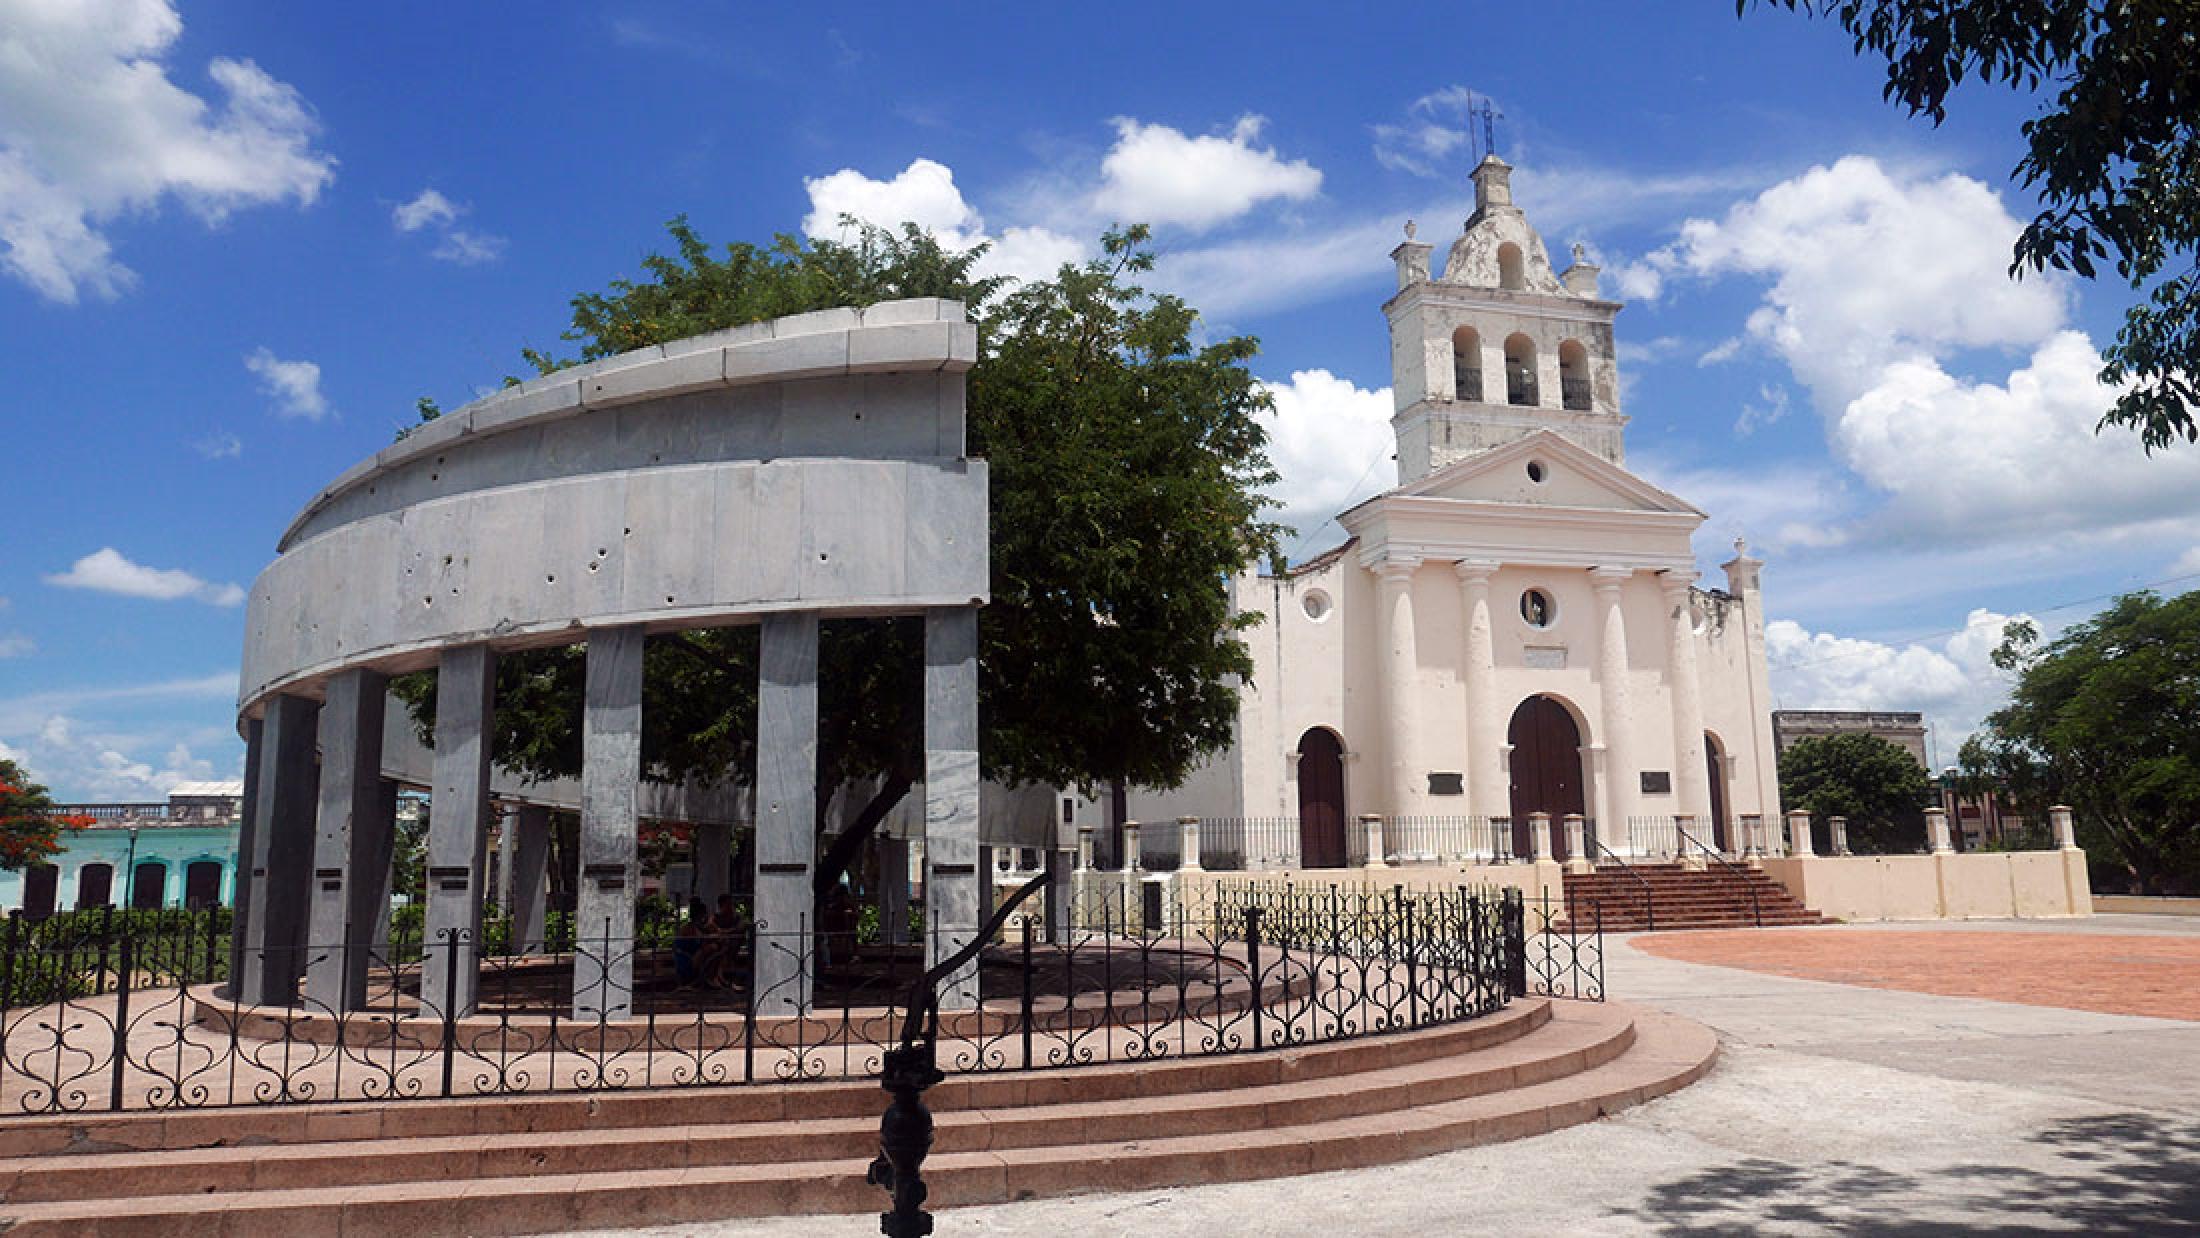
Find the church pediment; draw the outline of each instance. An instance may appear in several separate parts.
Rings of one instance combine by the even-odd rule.
[[[1391,493],[1401,496],[1578,509],[1656,512],[1704,516],[1698,508],[1547,429],[1457,462]]]

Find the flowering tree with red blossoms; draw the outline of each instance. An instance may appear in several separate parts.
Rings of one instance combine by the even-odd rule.
[[[0,869],[18,870],[41,862],[63,849],[62,832],[84,828],[94,821],[88,816],[57,814],[44,786],[33,782],[15,762],[0,757]]]

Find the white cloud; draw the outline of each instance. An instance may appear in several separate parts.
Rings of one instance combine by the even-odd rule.
[[[2200,544],[2195,544],[2172,563],[2165,575],[2171,578],[2185,578],[2200,575]]]
[[[181,18],[166,0],[121,0],[103,5],[0,0],[0,240],[6,246],[0,265],[49,299],[72,304],[84,293],[113,298],[131,285],[135,275],[116,258],[103,226],[121,215],[154,212],[171,197],[212,225],[236,209],[291,200],[310,205],[334,176],[335,159],[311,147],[318,127],[300,94],[247,60],[215,58],[207,69],[219,102],[193,94],[172,81],[165,61],[183,30]]]
[[[890,230],[910,222],[933,234],[946,247],[963,250],[988,241],[993,246],[975,269],[980,276],[1007,275],[1025,279],[1050,279],[1063,263],[1081,260],[1087,251],[1081,242],[1070,236],[1038,226],[1010,226],[997,237],[987,235],[983,215],[964,198],[949,168],[933,160],[918,158],[890,180],[875,180],[850,167],[803,181],[812,208],[801,223],[805,234],[815,239],[847,239],[843,216]]]
[[[1836,408],[1868,389],[1886,365],[1916,354],[1941,355],[1960,348],[2029,348],[2062,326],[2067,294],[2060,280],[2041,276],[2014,282],[2006,276],[2011,244],[2021,227],[1991,187],[1962,175],[1897,177],[1872,158],[1853,155],[1782,182],[1733,207],[1719,220],[1691,219],[1676,242],[1653,258],[1667,269],[1705,277],[1741,273],[1770,279],[1763,303],[1747,320],[1748,337],[1775,350],[1827,408]]]
[[[457,227],[457,220],[471,208],[454,202],[435,188],[427,187],[412,199],[393,208],[392,223],[399,232],[409,234],[425,230],[436,236],[437,243],[430,253],[433,258],[463,265],[475,265],[493,261],[502,255],[508,241],[501,236]]]
[[[1621,260],[1604,268],[1604,275],[1611,280],[1613,290],[1623,301],[1654,302],[1662,295],[1664,281],[1663,273],[1652,263]]]
[[[263,345],[243,360],[246,368],[260,379],[261,390],[277,401],[277,413],[283,417],[319,420],[329,413],[329,406],[320,388],[320,367],[312,361],[279,359]]]
[[[208,460],[241,457],[243,445],[241,439],[233,433],[226,431],[216,431],[192,444],[193,449]]]
[[[1753,547],[1768,551],[1830,548],[1845,541],[1844,527],[1854,506],[1851,495],[1836,472],[1821,465],[1764,461],[1739,470],[1687,464],[1650,452],[1631,453],[1628,466],[1642,477],[1698,506],[1708,517],[1693,539],[1699,560],[1712,564],[1731,556],[1731,541],[1745,537]]]
[[[1260,417],[1270,436],[1269,454],[1282,480],[1271,496],[1282,519],[1296,528],[1295,542],[1302,552],[1318,539],[1314,535],[1337,513],[1396,484],[1391,424],[1393,398],[1391,388],[1364,390],[1324,369],[1295,371],[1287,382],[1264,382],[1275,407]]]
[[[14,634],[0,634],[0,660],[24,656],[36,651],[36,645],[32,638],[15,632]]]
[[[133,562],[110,546],[77,560],[68,571],[43,577],[50,585],[156,600],[190,599],[221,607],[235,607],[245,600],[245,590],[234,584],[212,583],[184,570],[150,568]]]
[[[1319,194],[1323,174],[1304,160],[1285,161],[1271,148],[1256,146],[1265,118],[1249,114],[1238,119],[1227,134],[1191,137],[1171,127],[1122,118],[1114,120],[1119,138],[1101,164],[1102,183],[1093,200],[1099,212],[1123,223],[1145,222],[1157,226],[1180,225],[1199,231],[1235,218],[1270,199],[1304,200]]]
[[[1373,154],[1380,165],[1431,179],[1445,173],[1445,157],[1467,145],[1470,134],[1470,108],[1476,98],[1470,88],[1454,85],[1424,95],[1410,103],[1402,123],[1374,125]]]
[[[1894,644],[1811,631],[1790,620],[1776,619],[1766,624],[1766,647],[1777,708],[1807,709],[1910,710],[1923,711],[1932,730],[1936,760],[1951,764],[1960,745],[2007,696],[2009,678],[1989,660],[2006,624],[2027,615],[2005,615],[1981,608],[1970,610],[1963,628],[1933,643],[1913,642]]]
[[[1734,424],[1734,433],[1745,438],[1759,428],[1775,424],[1785,418],[1790,409],[1790,396],[1786,387],[1773,384],[1762,384],[1758,392],[1758,403],[1745,403]]]
[[[447,226],[457,219],[460,209],[439,191],[429,186],[412,199],[393,208],[393,224],[400,232],[409,233],[431,226]]]

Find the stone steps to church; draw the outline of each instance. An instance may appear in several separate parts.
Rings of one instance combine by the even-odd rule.
[[[993,1108],[951,1105],[948,1084],[929,1093],[941,1130],[925,1172],[934,1207],[1057,1194],[1249,1179],[1381,1163],[1554,1130],[1665,1094],[1701,1076],[1716,1055],[1716,1037],[1695,1023],[1618,1004],[1533,1002],[1543,1016],[1518,1018],[1509,1035],[1465,1049],[1451,1027],[1321,1046],[1345,1055],[1299,1050],[1128,1067],[1099,1067],[1027,1074],[1021,1102],[1004,1094]],[[862,1183],[884,1095],[874,1086],[845,1085],[870,1103],[863,1116],[723,1120],[580,1130],[478,1134],[513,1098],[481,1098],[476,1134],[345,1139],[156,1152],[10,1158],[0,1169],[8,1188],[0,1219],[10,1238],[33,1234],[310,1233],[435,1235],[533,1233],[572,1228],[803,1213],[879,1211],[885,1194]],[[1182,1075],[1159,1095],[1084,1081],[1108,1074],[1170,1074]],[[1230,1068],[1243,1061],[1301,1059],[1270,1082],[1245,1085]],[[765,1089],[731,1088],[627,1097],[716,1098]],[[786,1097],[843,1085],[774,1087]],[[446,1102],[385,1105],[387,1112]]]

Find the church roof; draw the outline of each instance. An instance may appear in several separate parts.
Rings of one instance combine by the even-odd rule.
[[[1366,501],[1345,514],[1391,498],[1435,498],[1528,506],[1609,509],[1692,515],[1702,520],[1707,513],[1547,428],[1461,460],[1413,482]],[[1546,473],[1543,479],[1530,480],[1527,465],[1538,463]],[[1544,486],[1559,487],[1545,494]]]

